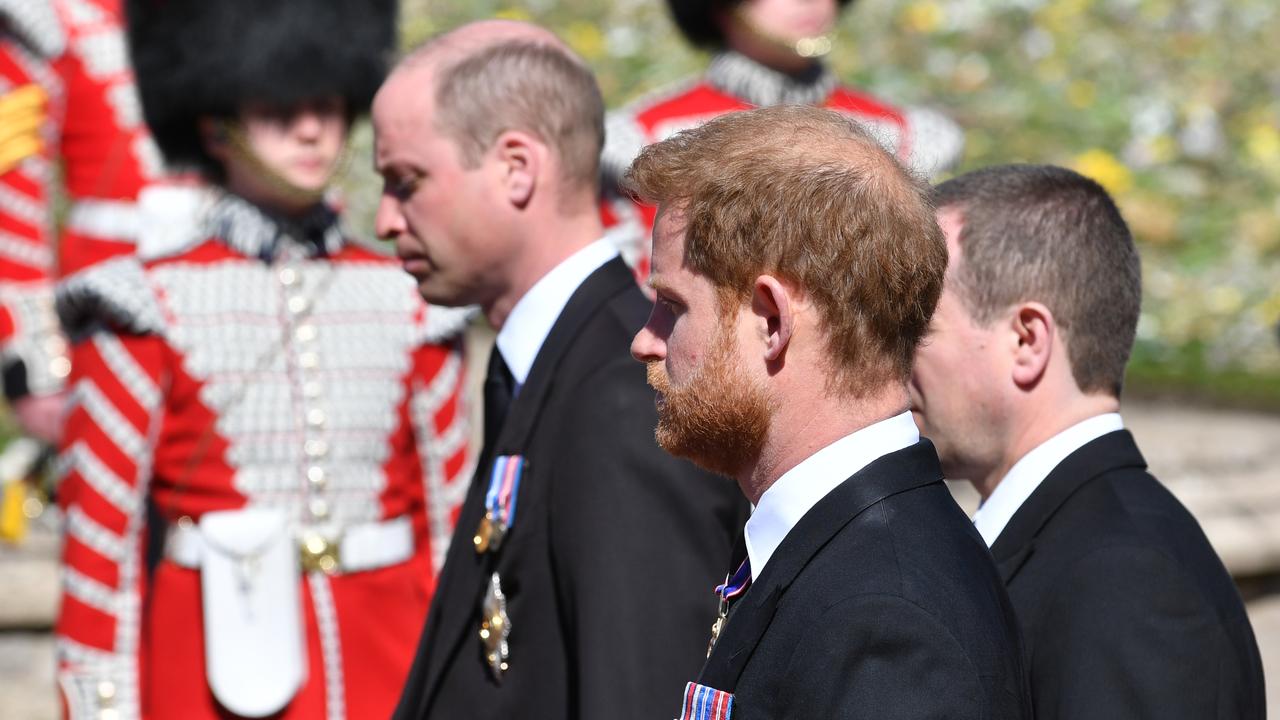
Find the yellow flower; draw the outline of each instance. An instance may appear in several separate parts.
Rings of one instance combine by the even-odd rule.
[[[1280,322],[1280,291],[1253,308],[1253,311],[1257,319],[1265,326],[1272,326]]]
[[[529,12],[522,8],[514,7],[500,10],[494,14],[494,18],[506,20],[529,22],[533,19]]]
[[[565,40],[579,55],[588,60],[596,59],[605,55],[606,43],[604,36],[595,25],[582,21],[576,21],[569,24],[564,33]]]
[[[1272,163],[1280,161],[1280,130],[1268,123],[1258,122],[1250,128],[1246,137],[1246,149],[1251,158],[1261,163]]]
[[[1128,167],[1107,151],[1095,148],[1079,155],[1073,160],[1072,167],[1079,173],[1096,181],[1112,194],[1119,195],[1128,191],[1133,186],[1133,179],[1132,174]]]
[[[1091,82],[1082,80],[1076,80],[1069,84],[1066,93],[1067,100],[1074,107],[1078,109],[1085,109],[1090,107],[1095,103],[1097,94],[1095,84]]]
[[[940,28],[945,17],[945,12],[939,3],[933,0],[919,0],[907,6],[903,14],[903,25],[909,30],[917,33],[926,34],[933,33]]]

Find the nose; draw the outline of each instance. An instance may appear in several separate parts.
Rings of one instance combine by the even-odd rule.
[[[310,107],[305,107],[294,116],[291,129],[296,136],[304,140],[314,140],[320,136],[326,119],[317,109]]]
[[[380,200],[375,218],[375,231],[378,237],[384,240],[393,240],[405,231],[405,223],[404,218],[399,208],[397,200],[385,193]]]
[[[631,345],[631,355],[638,361],[646,363],[665,360],[666,350],[665,340],[656,330],[657,303],[646,323],[635,336]]]

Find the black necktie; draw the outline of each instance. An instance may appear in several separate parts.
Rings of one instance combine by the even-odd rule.
[[[491,452],[503,425],[512,401],[514,386],[514,379],[496,344],[491,352],[484,387],[484,447],[483,454],[487,455]]]

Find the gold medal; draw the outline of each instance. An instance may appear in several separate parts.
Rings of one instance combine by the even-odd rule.
[[[706,656],[709,658],[714,648],[720,634],[725,626],[727,619],[725,615],[719,615],[711,627],[711,635]]]
[[[473,546],[478,555],[499,549],[506,532],[505,523],[490,509],[481,520],[473,536]]]
[[[511,625],[506,606],[506,600],[499,575],[495,572],[491,576],[481,610],[481,626],[479,632],[486,663],[494,680],[500,683],[504,674],[509,668],[509,650],[508,641]]]
[[[492,512],[486,512],[485,516],[480,521],[473,537],[473,546],[478,554],[484,554],[489,550],[493,535],[493,528],[494,528]]]

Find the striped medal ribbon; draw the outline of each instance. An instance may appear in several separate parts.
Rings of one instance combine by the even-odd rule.
[[[478,526],[473,539],[474,548],[478,554],[499,550],[505,536],[514,525],[520,482],[528,467],[527,461],[520,455],[502,455],[495,459],[489,480],[489,484],[485,499],[485,514]]]
[[[680,720],[730,720],[734,702],[734,696],[730,693],[690,682],[686,685]]]

